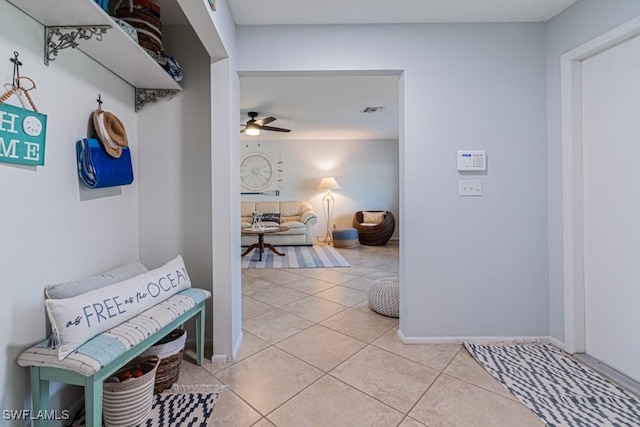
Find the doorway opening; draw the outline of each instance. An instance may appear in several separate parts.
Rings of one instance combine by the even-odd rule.
[[[274,204],[289,201],[308,202],[317,216],[317,221],[313,228],[312,242],[314,246],[326,246],[327,223],[322,200],[325,193],[317,190],[322,178],[333,177],[342,188],[330,191],[335,201],[330,229],[350,229],[356,210],[389,211],[396,219],[396,229],[390,241],[384,246],[361,246],[351,249],[337,249],[352,267],[346,268],[242,269],[243,328],[254,336],[268,342],[282,339],[263,329],[266,320],[296,323],[290,315],[320,325],[332,322],[350,324],[360,316],[372,316],[367,304],[367,289],[377,278],[400,276],[401,243],[399,229],[402,225],[402,198],[401,171],[402,143],[400,139],[401,115],[401,71],[355,71],[348,72],[253,72],[240,74],[240,101],[239,124],[246,124],[249,112],[258,112],[258,119],[265,117],[275,118],[269,124],[292,132],[263,132],[257,137],[241,135],[241,157],[259,155],[268,157],[276,172],[267,186],[256,191],[243,187],[241,195],[241,202]],[[397,320],[385,318],[384,326],[397,329]],[[288,331],[295,335],[295,327]]]

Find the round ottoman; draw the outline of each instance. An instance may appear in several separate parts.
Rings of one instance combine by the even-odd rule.
[[[399,318],[399,279],[395,277],[388,277],[375,280],[368,291],[368,302],[369,308],[378,313],[388,317]]]
[[[358,230],[352,228],[348,228],[346,229],[334,229],[332,232],[333,245],[337,248],[354,248],[359,246]]]

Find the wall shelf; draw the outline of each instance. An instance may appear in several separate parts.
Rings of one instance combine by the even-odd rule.
[[[70,28],[111,26],[98,37],[92,37],[88,39],[78,39],[77,48],[137,89],[162,89],[178,91],[183,88],[152,58],[119,27],[111,17],[92,0],[7,0],[12,4],[37,21],[45,27],[63,27]],[[47,54],[47,35],[43,40],[45,56]],[[60,55],[70,54],[61,50]]]

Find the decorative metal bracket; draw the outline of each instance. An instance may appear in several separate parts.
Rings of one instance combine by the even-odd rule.
[[[136,88],[135,93],[135,111],[137,112],[141,110],[146,103],[153,102],[157,102],[159,98],[167,98],[167,100],[172,99],[175,94],[179,92],[179,90],[163,89],[140,89]]]
[[[45,27],[45,36],[44,63],[48,66],[50,61],[55,60],[60,50],[67,48],[75,48],[79,45],[77,40],[89,40],[95,36],[97,41],[101,41],[103,36],[112,25],[95,25],[93,26],[57,26]]]

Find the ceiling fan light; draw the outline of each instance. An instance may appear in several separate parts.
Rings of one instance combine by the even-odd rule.
[[[260,135],[260,129],[254,126],[247,126],[245,131],[247,135],[252,136],[256,136]]]

